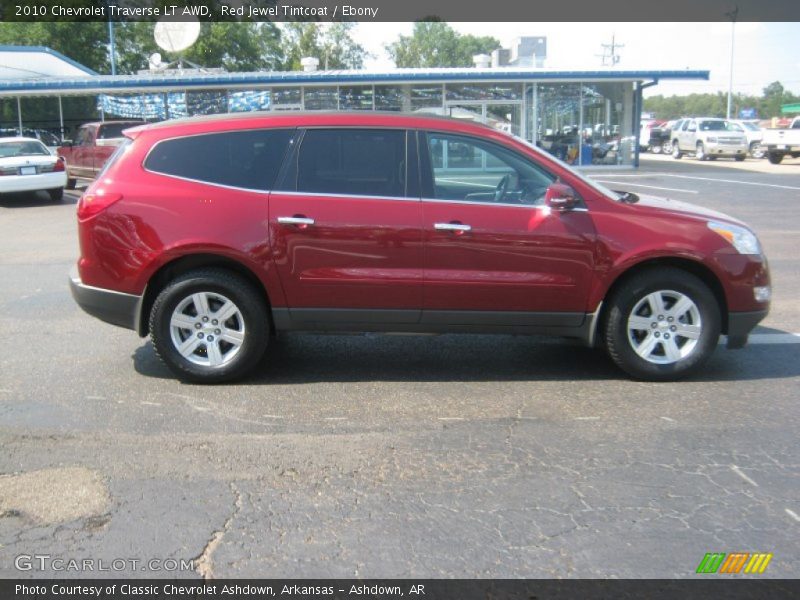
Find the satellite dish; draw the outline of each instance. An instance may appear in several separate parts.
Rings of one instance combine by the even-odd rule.
[[[194,19],[183,21],[160,21],[156,23],[154,30],[154,36],[156,44],[162,49],[170,53],[180,52],[190,47],[198,38],[201,28],[199,21]]]
[[[155,70],[159,69],[162,65],[162,58],[160,53],[157,52],[152,54],[149,58],[149,66],[150,70]]]

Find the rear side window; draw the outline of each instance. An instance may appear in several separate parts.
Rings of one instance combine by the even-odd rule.
[[[297,159],[297,191],[301,192],[369,196],[402,197],[406,196],[406,132],[401,130],[357,129],[309,129],[304,135]]]
[[[140,123],[129,122],[127,123],[109,123],[99,126],[97,139],[114,139],[123,137],[122,131],[136,126]]]
[[[154,172],[214,184],[264,191],[271,190],[293,132],[291,129],[270,129],[206,134],[166,140],[159,143],[152,149],[145,162],[145,168]]]

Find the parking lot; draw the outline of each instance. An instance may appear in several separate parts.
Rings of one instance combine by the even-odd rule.
[[[741,218],[757,231],[771,263],[774,289],[772,311],[743,351],[728,351],[721,345],[702,375],[685,382],[655,384],[630,381],[602,353],[562,340],[503,336],[286,336],[274,341],[258,374],[239,384],[215,387],[180,384],[159,361],[148,341],[83,314],[68,295],[67,274],[77,255],[74,192],[60,204],[25,196],[0,198],[0,426],[0,577],[105,576],[109,574],[15,568],[16,556],[45,554],[66,559],[194,559],[194,569],[168,573],[138,564],[111,574],[141,577],[543,577],[691,577],[707,552],[773,552],[765,577],[796,577],[800,570],[800,445],[798,441],[800,334],[800,160],[708,162],[644,154],[640,170],[589,171],[607,186],[700,204]]]

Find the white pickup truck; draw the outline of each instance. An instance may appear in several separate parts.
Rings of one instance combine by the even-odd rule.
[[[761,145],[765,152],[769,161],[773,164],[778,164],[783,160],[784,156],[789,155],[794,158],[800,157],[800,117],[795,117],[788,129],[765,129]]]

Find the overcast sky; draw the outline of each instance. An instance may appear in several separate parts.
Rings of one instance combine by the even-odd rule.
[[[518,36],[547,36],[548,55],[544,65],[549,68],[578,70],[601,68],[602,44],[611,42],[612,34],[624,47],[618,51],[621,58],[618,67],[622,69],[688,69],[710,71],[710,81],[664,82],[646,90],[646,95],[660,94],[664,95],[728,91],[731,42],[731,22],[712,23],[450,23],[459,33],[495,36],[505,48]],[[734,92],[760,95],[765,85],[777,80],[794,93],[800,93],[800,23],[766,23],[738,22],[735,27],[735,41],[733,83]],[[368,60],[366,67],[390,68],[394,65],[382,47],[386,42],[396,39],[399,34],[410,35],[413,23],[359,23],[355,37],[374,57]]]

